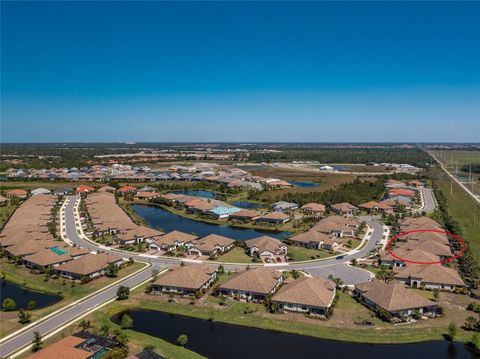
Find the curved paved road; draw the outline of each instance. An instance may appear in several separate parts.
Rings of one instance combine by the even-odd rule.
[[[132,257],[136,260],[149,262],[154,265],[90,297],[82,302],[67,306],[58,313],[22,331],[0,344],[0,357],[7,357],[31,343],[35,331],[39,331],[42,336],[50,334],[63,325],[70,323],[80,316],[116,297],[117,286],[123,285],[133,287],[148,280],[151,276],[152,267],[159,269],[178,264],[179,260],[127,253],[122,256],[127,257]],[[370,238],[362,249],[354,251],[340,259],[332,259],[310,263],[277,265],[272,266],[277,269],[295,269],[302,270],[313,276],[327,277],[331,275],[341,278],[345,284],[353,284],[368,281],[371,277],[370,273],[361,269],[348,266],[348,262],[355,258],[359,259],[368,256],[371,251],[380,246],[386,229],[371,217],[361,217],[373,230]],[[71,195],[65,208],[65,221],[66,237],[72,242],[94,251],[110,251],[118,253],[109,248],[100,246],[86,240],[77,232],[81,225],[75,211],[75,206],[78,199]],[[427,189],[424,194],[425,202],[424,210],[428,212],[433,204],[434,210],[435,204],[431,191]],[[225,265],[226,269],[234,270],[244,265]]]

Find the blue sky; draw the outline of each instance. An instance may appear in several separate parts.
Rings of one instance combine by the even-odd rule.
[[[1,2],[1,60],[1,142],[144,141],[455,141],[480,142],[480,3],[418,3],[382,2],[292,3],[136,2]]]

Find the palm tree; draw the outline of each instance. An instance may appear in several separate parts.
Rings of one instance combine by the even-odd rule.
[[[82,320],[78,325],[78,327],[82,329],[82,331],[88,331],[89,328],[91,328],[91,324],[90,321],[86,320]]]

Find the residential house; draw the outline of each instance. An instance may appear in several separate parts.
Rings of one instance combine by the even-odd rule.
[[[280,212],[271,212],[260,216],[254,219],[257,224],[268,225],[279,225],[284,224],[290,220],[290,218],[288,214]]]
[[[228,218],[230,215],[240,211],[240,209],[235,207],[229,207],[219,206],[205,212],[204,214],[209,217],[211,217],[215,219],[219,219]]]
[[[0,206],[6,205],[8,203],[8,199],[2,195],[0,193]]]
[[[95,188],[90,186],[85,185],[81,185],[76,188],[76,193],[79,194],[94,192],[95,190]]]
[[[32,197],[33,195],[46,194],[50,194],[51,192],[51,191],[45,188],[37,188],[31,191],[31,193]]]
[[[358,207],[367,211],[371,213],[384,212],[382,213],[392,214],[394,211],[393,207],[383,202],[370,201],[359,205]]]
[[[14,189],[6,192],[6,197],[9,198],[17,198],[24,199],[28,197],[28,192],[24,190],[20,189]]]
[[[273,203],[271,206],[272,210],[275,212],[282,212],[291,211],[299,208],[298,204],[284,201],[278,201],[280,202]]]
[[[406,197],[414,197],[416,193],[416,191],[408,189],[400,188],[389,189],[389,197],[399,197],[397,196]]]
[[[72,187],[60,187],[56,189],[55,188],[54,193],[53,191],[54,195],[61,196],[70,194],[74,191]]]
[[[89,351],[82,348],[82,344],[86,342],[86,339],[75,336],[70,335],[54,343],[49,345],[34,353],[29,355],[26,359],[66,359],[64,358],[73,359],[90,359],[97,358],[96,352]],[[101,346],[98,350],[104,350]]]
[[[186,265],[171,270],[152,283],[151,288],[151,294],[172,293],[187,295],[193,295],[203,290],[205,290],[216,280],[216,269],[211,266],[205,265]]]
[[[324,243],[329,241],[332,239],[328,235],[314,230],[309,230],[309,231],[299,234],[288,239],[296,245],[306,247],[306,248],[321,249]]]
[[[117,193],[119,193],[123,195],[127,193],[133,193],[137,191],[137,188],[129,185],[127,185],[120,187],[117,191]]]
[[[328,216],[330,217],[323,218],[312,227],[311,229],[328,235],[332,234],[336,237],[342,238],[345,237],[355,237],[356,231],[359,227],[360,222],[355,218],[351,217],[333,216]]]
[[[107,186],[104,186],[98,189],[98,192],[105,192],[114,193],[116,190],[116,188],[111,186],[105,185]]]
[[[354,295],[362,301],[366,306],[375,311],[382,309],[390,313],[395,317],[404,318],[411,316],[416,311],[423,314],[435,314],[438,309],[438,304],[419,295],[408,289],[401,283],[395,281],[387,282],[377,279],[373,279],[372,281],[365,283],[355,285]]]
[[[197,239],[197,236],[186,233],[179,231],[174,230],[155,239],[149,246],[151,250],[171,250],[184,246],[192,241]]]
[[[408,182],[406,183],[410,186],[418,188],[422,188],[424,187],[424,183],[418,180],[411,180],[407,181]]]
[[[417,265],[407,266],[400,268],[394,268],[394,277],[399,281],[404,283],[409,286],[417,288],[423,288],[432,290],[437,289],[449,291],[453,291],[457,288],[465,287],[465,284],[457,271],[452,268],[446,267],[439,264],[434,265]]]
[[[218,254],[223,253],[233,248],[236,240],[215,234],[211,234],[207,236],[200,239],[193,240],[186,245],[189,249],[189,254],[201,256],[214,256]]]
[[[301,207],[304,213],[315,216],[317,218],[322,217],[325,211],[325,205],[318,203],[307,203]]]
[[[252,210],[248,210],[244,209],[234,213],[230,214],[229,219],[233,221],[244,223],[249,222],[255,220],[260,217],[260,213],[256,211]]]
[[[256,267],[258,268],[246,270],[238,274],[223,284],[219,288],[219,292],[221,295],[233,297],[240,300],[251,301],[261,301],[265,300],[266,296],[276,291],[283,282],[283,278],[281,273],[272,269],[264,267]]]
[[[265,261],[270,261],[274,259],[284,260],[288,253],[288,249],[287,245],[283,242],[277,239],[267,236],[263,236],[252,239],[244,241],[250,256],[258,255],[258,257]]]
[[[23,257],[22,261],[26,267],[34,269],[39,271],[43,271],[50,267],[55,267],[61,264],[69,261],[89,253],[88,249],[77,247],[62,248],[56,247],[50,247],[52,248],[47,248],[35,253]]]
[[[396,256],[394,256],[388,252],[383,253],[380,257],[380,264],[393,267],[402,267],[406,265],[410,262],[415,262],[412,265],[421,263],[426,264],[426,263],[435,264],[440,262],[440,257],[428,252],[421,250],[417,249],[413,249],[400,247],[391,251]]]
[[[282,286],[272,297],[272,303],[276,303],[281,310],[305,313],[312,315],[328,316],[328,309],[332,306],[335,296],[336,290],[336,286],[334,282],[321,278],[304,277],[292,281]]]
[[[349,203],[338,203],[340,204],[335,204],[331,206],[332,210],[337,213],[343,216],[347,217],[351,217],[355,215],[358,211],[357,207]]]
[[[88,277],[92,279],[103,275],[108,266],[112,264],[120,266],[122,262],[122,258],[116,255],[103,253],[97,254],[89,254],[82,256],[77,259],[61,264],[55,268],[55,272],[62,276],[70,279],[79,280],[83,277]]]
[[[150,200],[154,199],[158,197],[158,194],[154,192],[143,192],[139,191],[135,193],[134,198],[134,199],[141,200]]]

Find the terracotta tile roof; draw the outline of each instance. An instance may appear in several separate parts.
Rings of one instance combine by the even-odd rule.
[[[32,354],[27,357],[29,359],[86,359],[91,357],[93,353],[75,347],[85,342],[85,339],[73,336],[68,336],[44,348],[37,352]]]
[[[241,210],[238,212],[231,214],[230,217],[237,218],[248,218],[252,219],[260,216],[260,214],[256,211],[252,210],[248,210],[244,209],[245,210]]]
[[[7,201],[8,199],[5,197],[1,195],[0,196],[0,203],[3,203]]]
[[[395,278],[420,278],[424,282],[438,284],[450,285],[463,286],[465,285],[463,281],[457,271],[451,268],[439,265],[414,265],[398,268],[394,268],[394,274]]]
[[[216,271],[213,267],[205,265],[186,265],[171,270],[156,280],[153,284],[161,286],[172,287],[185,288],[193,290],[198,290],[210,280],[212,276]]]
[[[323,243],[327,241],[328,242],[331,240],[329,236],[323,233],[314,230],[310,230],[301,234],[294,236],[289,239],[296,242],[309,243]]]
[[[96,189],[95,188],[85,185],[81,185],[76,188],[76,193],[92,192]]]
[[[356,289],[360,291],[364,297],[387,311],[394,312],[403,310],[412,309],[435,306],[438,304],[425,298],[408,289],[401,283],[394,281],[387,283],[381,280],[375,279],[370,282],[356,285]]]
[[[136,195],[137,197],[146,198],[153,198],[158,196],[158,194],[154,192],[137,192]]]
[[[303,277],[284,285],[272,298],[273,301],[283,302],[317,307],[324,308],[330,307],[335,296],[335,285],[332,281],[319,278]]]
[[[121,257],[115,255],[101,254],[87,254],[79,258],[60,265],[55,270],[76,274],[82,276],[89,275],[100,271],[107,268],[110,263],[114,263],[120,261]]]
[[[220,286],[221,289],[239,290],[241,291],[257,293],[266,295],[272,291],[279,281],[281,277],[281,273],[272,269],[263,267],[258,267],[258,268],[247,270],[238,274]]]
[[[6,191],[7,196],[17,196],[21,197],[29,195],[28,194],[28,192],[24,190],[20,189],[14,189],[7,192]]]
[[[258,248],[258,252],[260,253],[264,251],[268,251],[274,253],[280,250],[282,246],[287,246],[283,242],[277,239],[267,236],[262,236],[253,239],[247,240],[245,241],[245,245],[250,249],[254,248],[254,247]]]
[[[117,192],[123,193],[126,192],[130,192],[138,190],[136,189],[138,188],[131,186],[127,185],[125,186],[124,186],[118,189]]]
[[[452,252],[450,246],[434,240],[428,239],[423,240],[410,240],[404,243],[398,242],[397,241],[397,245],[402,248],[406,248],[414,250],[419,250],[434,254],[438,256],[443,256],[445,257],[452,256]]]
[[[173,245],[176,241],[182,243],[188,243],[198,238],[197,236],[186,233],[179,231],[174,230],[156,239],[155,242],[156,243],[160,245]]]
[[[441,260],[437,255],[418,249],[414,249],[406,248],[400,247],[402,248],[397,248],[392,251],[396,256],[406,260],[415,262],[424,263],[437,263]],[[392,256],[389,252],[385,252],[381,257],[382,260],[399,260]]]
[[[313,226],[312,229],[313,230],[324,233],[329,234],[333,231],[338,231],[342,230],[347,231],[353,231],[360,223],[358,219],[354,218],[346,218],[342,216],[330,216],[322,219]]]
[[[334,210],[342,212],[353,211],[351,210],[355,210],[359,209],[355,206],[349,203],[345,203],[345,202],[343,203],[335,204],[331,206]]]
[[[302,209],[307,210],[314,212],[324,212],[325,210],[325,205],[318,203],[307,203],[301,207]]]
[[[214,251],[216,246],[227,247],[235,243],[235,240],[230,238],[214,234],[211,234],[207,236],[200,239],[194,240],[189,242],[194,246],[202,251],[209,252]]]
[[[72,260],[72,258],[68,252],[64,254],[59,254],[55,253],[52,249],[48,248],[35,253],[24,257],[24,260],[35,264],[39,266],[47,266],[56,264]]]
[[[401,196],[408,197],[414,197],[416,192],[413,190],[398,188],[396,188],[394,189],[389,190],[389,196],[392,197]]]
[[[289,215],[286,214],[281,212],[271,212],[260,216],[259,219],[263,219],[284,220],[289,218]]]
[[[116,188],[111,186],[104,186],[100,188],[99,187],[98,192],[112,192],[116,190]]]
[[[434,229],[443,227],[439,223],[432,219],[422,216],[424,217],[412,217],[404,219],[400,221],[400,225],[402,228],[405,227],[415,228],[419,229],[422,227],[426,227],[423,229],[427,229],[429,228]]]

